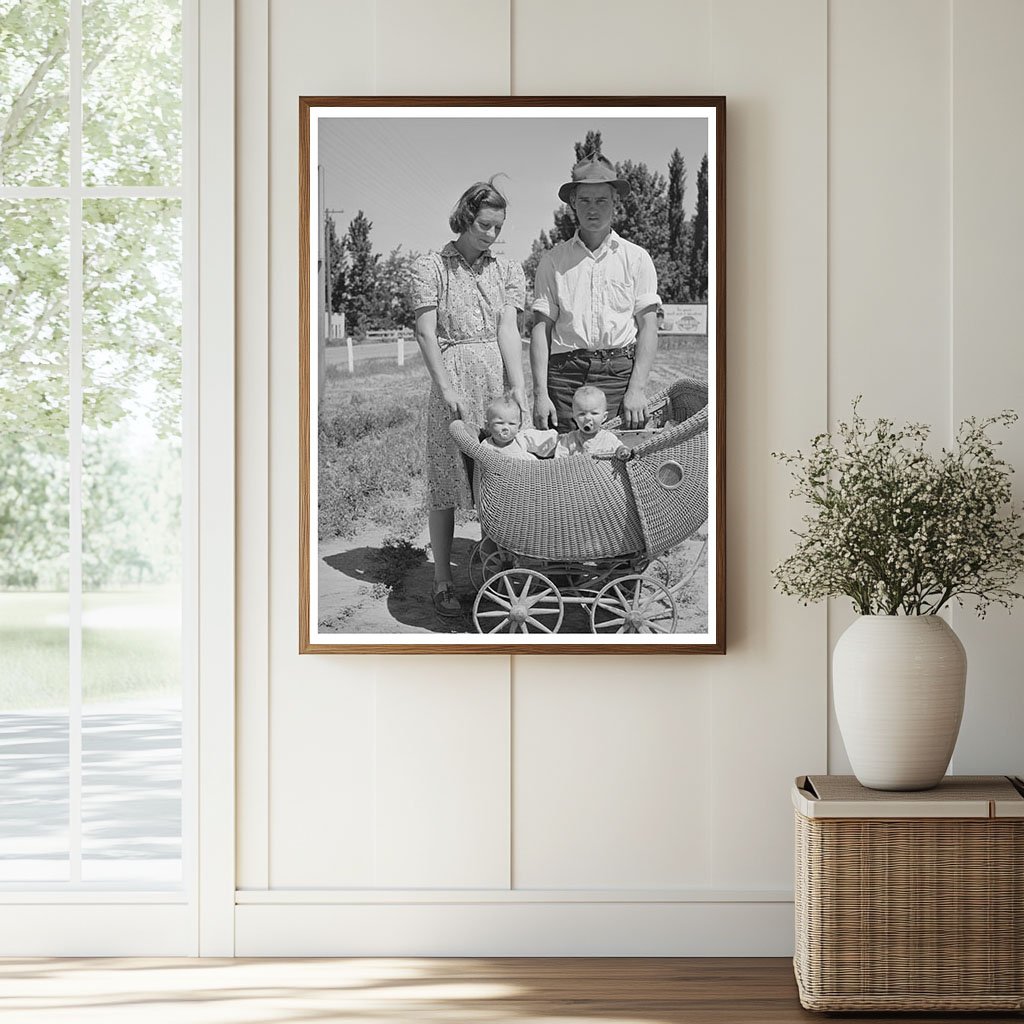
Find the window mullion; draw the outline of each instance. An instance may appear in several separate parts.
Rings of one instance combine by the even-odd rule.
[[[70,479],[69,542],[69,835],[70,881],[72,885],[81,884],[82,872],[82,608],[83,599],[82,542],[83,330],[84,311],[83,258],[82,117],[82,0],[70,0],[69,47],[69,334],[69,461]]]

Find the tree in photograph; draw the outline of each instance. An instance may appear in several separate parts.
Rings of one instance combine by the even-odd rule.
[[[659,172],[649,170],[646,164],[627,160],[615,165],[617,176],[631,184],[631,192],[617,203],[618,211],[612,225],[613,229],[624,238],[644,248],[653,259],[659,282],[667,280],[669,273],[669,236],[667,186],[666,178]]]
[[[554,211],[553,217],[554,225],[550,236],[553,244],[571,239],[577,230],[577,223],[574,214],[568,205],[563,204],[560,208]]]
[[[689,286],[688,301],[696,303],[706,303],[708,299],[708,157],[705,153],[700,166],[697,181],[697,203],[692,225],[688,262],[689,266],[688,282]]]
[[[374,253],[370,236],[372,222],[368,220],[363,211],[359,210],[350,223],[343,242],[348,258],[343,292],[347,331],[354,335],[361,335],[374,328],[378,307],[378,278],[380,255]]]
[[[577,163],[589,156],[602,156],[602,135],[600,131],[588,130],[583,143],[577,142],[574,145],[575,157]]]
[[[546,231],[542,229],[539,237],[532,242],[530,255],[524,260],[522,264],[528,284],[532,284],[541,258],[544,252],[551,248],[553,244]]]
[[[534,319],[532,311],[532,304],[534,296],[534,284],[537,268],[545,251],[551,248],[553,244],[547,232],[542,229],[539,237],[532,242],[530,255],[522,262],[526,284],[526,293],[524,311],[518,319],[518,326],[521,335],[528,336],[532,330]]]
[[[346,252],[343,239],[338,237],[333,217],[329,212],[326,216],[330,277],[329,292],[331,299],[331,312],[341,314],[344,310],[344,296],[346,269]]]
[[[411,328],[415,321],[415,312],[411,294],[412,282],[412,267],[419,254],[405,251],[399,246],[391,251],[378,265],[378,305],[372,317],[375,327],[386,329]]]
[[[671,155],[668,168],[668,188],[667,205],[668,227],[668,269],[664,283],[659,279],[659,290],[664,303],[681,303],[687,293],[687,274],[688,270],[687,249],[687,239],[688,235],[684,207],[687,174],[685,160],[680,151],[677,147]]]

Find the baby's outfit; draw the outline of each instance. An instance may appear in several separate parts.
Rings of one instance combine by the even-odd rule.
[[[588,454],[592,456],[605,456],[614,455],[623,445],[622,441],[610,430],[602,429],[592,436],[588,436],[581,430],[577,429],[559,436],[555,450],[555,458]]]
[[[509,458],[521,460],[530,460],[547,457],[554,451],[558,438],[557,432],[553,429],[547,430],[540,430],[533,428],[526,428],[519,431],[509,444],[504,446],[496,445],[491,437],[486,438],[480,443]]]

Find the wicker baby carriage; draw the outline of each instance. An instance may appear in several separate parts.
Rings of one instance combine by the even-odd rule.
[[[691,536],[708,519],[708,432],[707,383],[682,377],[648,402],[653,430],[622,434],[619,419],[608,423],[633,449],[627,461],[586,457],[526,461],[508,458],[485,445],[458,419],[449,427],[460,449],[474,461],[474,489],[484,540],[474,553],[470,576],[478,590],[473,608],[474,623],[479,632],[558,633],[567,603],[585,607],[592,632],[675,633],[678,583],[672,585],[649,570],[651,564]]]

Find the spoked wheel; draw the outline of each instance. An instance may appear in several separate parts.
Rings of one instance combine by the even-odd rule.
[[[480,541],[474,547],[471,553],[468,569],[470,581],[474,590],[479,590],[485,581],[509,566],[498,548],[484,549],[484,541]]]
[[[675,600],[670,590],[658,579],[641,575],[628,575],[613,581],[603,588],[594,600],[590,610],[591,629],[595,634],[620,633],[671,634],[676,630],[677,610]]]
[[[479,633],[556,633],[561,625],[564,612],[564,603],[558,588],[545,576],[537,571],[524,569],[509,569],[498,573],[484,581],[476,597],[473,608],[473,621]]]
[[[659,582],[669,588],[672,584],[672,574],[668,564],[663,558],[659,557],[651,561],[644,570],[643,575]]]

